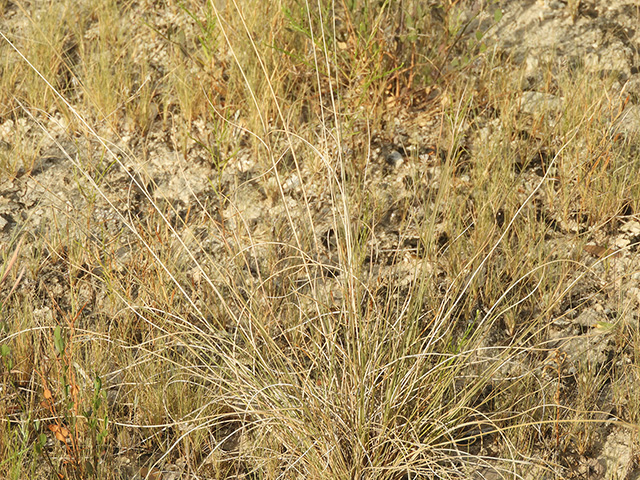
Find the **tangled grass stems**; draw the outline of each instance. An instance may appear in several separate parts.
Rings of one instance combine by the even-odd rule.
[[[338,38],[326,38],[323,11],[318,12],[319,32],[314,31],[313,7],[306,3],[320,129],[311,136],[292,127],[273,63],[255,37],[242,5],[234,1],[232,13],[211,6],[259,127],[254,130],[235,124],[208,102],[225,127],[246,131],[257,143],[254,152],[264,162],[264,171],[250,180],[276,191],[271,202],[282,207],[267,233],[258,231],[241,206],[212,182],[217,204],[229,206],[219,219],[191,189],[194,220],[182,218],[160,191],[155,197],[130,167],[139,160],[114,149],[69,100],[4,35],[0,33],[64,105],[87,134],[126,175],[151,211],[147,223],[117,207],[104,184],[50,132],[28,105],[14,99],[33,123],[41,127],[87,184],[116,217],[118,225],[130,235],[132,262],[117,268],[118,251],[93,233],[90,215],[74,209],[63,213],[74,229],[69,239],[82,238],[84,247],[73,267],[80,267],[93,250],[101,269],[87,270],[118,307],[105,332],[68,328],[71,344],[85,345],[85,334],[104,346],[101,356],[116,358],[101,372],[129,390],[111,402],[108,423],[113,429],[144,431],[130,449],[151,443],[159,453],[148,462],[159,468],[184,455],[191,473],[212,470],[218,479],[242,474],[256,478],[467,478],[489,468],[505,478],[518,477],[541,462],[525,446],[533,438],[561,450],[561,425],[623,422],[610,413],[604,420],[583,417],[607,412],[581,410],[560,402],[561,365],[555,365],[556,378],[544,378],[549,365],[532,367],[532,358],[548,351],[542,340],[550,312],[590,271],[585,269],[555,292],[547,293],[547,272],[569,260],[532,261],[494,293],[496,298],[485,311],[471,309],[469,296],[519,226],[536,195],[547,185],[555,164],[571,150],[584,126],[593,124],[602,104],[594,104],[560,136],[561,143],[543,174],[520,201],[499,235],[475,218],[461,227],[441,252],[463,257],[443,286],[430,262],[414,267],[408,288],[392,281],[382,286],[365,261],[377,236],[374,194],[367,190],[368,170],[361,177],[344,153],[347,112],[345,87],[336,68]],[[436,224],[441,217],[456,226],[455,187],[458,153],[474,99],[464,84],[459,101],[442,115],[451,140],[434,205],[425,202],[419,233],[425,239],[426,259],[436,258]],[[305,164],[317,161],[327,199],[326,213],[315,213],[313,183],[301,180],[297,206],[285,185],[281,164],[289,151],[297,179],[305,179]],[[506,316],[543,293],[550,297],[531,324],[513,326],[507,341],[490,342]],[[335,259],[325,259],[317,229],[326,223],[333,233]],[[223,246],[217,258],[192,231],[202,227]],[[17,330],[6,341],[53,329],[49,326]],[[367,137],[367,164],[373,161]],[[91,470],[77,466],[77,477]],[[478,243],[466,242],[473,232]],[[476,250],[464,253],[468,243]]]

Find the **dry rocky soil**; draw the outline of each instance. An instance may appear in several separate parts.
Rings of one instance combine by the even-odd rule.
[[[106,197],[95,199],[94,218],[114,234],[122,231],[122,218],[143,223],[148,207],[143,188],[159,202],[171,203],[176,216],[185,216],[196,198],[204,205],[213,204],[210,179],[215,169],[198,139],[207,139],[208,125],[193,123],[194,137],[187,140],[186,155],[175,150],[171,128],[157,118],[144,139],[123,135],[113,148],[142,155],[146,160],[143,168],[122,158],[125,169],[99,158],[99,149],[83,140],[69,139],[61,115],[45,126],[49,135],[33,168],[10,179],[0,178],[0,245],[8,245],[20,231],[36,236],[54,227],[64,229],[64,216],[53,213],[82,211],[88,203],[87,185],[74,164],[75,158],[94,156],[94,171],[105,170],[101,185]],[[627,135],[640,135],[640,30],[638,4],[635,0],[587,1],[576,2],[523,0],[502,2],[503,19],[489,32],[498,50],[526,67],[521,104],[524,112],[559,109],[565,99],[538,91],[544,81],[541,65],[551,64],[559,70],[577,64],[606,73],[617,72],[619,80],[611,94],[626,95],[630,100],[611,128]],[[557,338],[572,338],[562,343],[563,361],[569,370],[576,356],[589,356],[594,365],[607,363],[615,346],[609,334],[597,332],[592,326],[607,323],[619,310],[620,298],[613,298],[622,291],[630,323],[640,321],[640,265],[635,244],[640,242],[640,218],[629,210],[598,235],[582,257],[594,263],[592,276],[585,277],[566,308],[574,310],[556,323]],[[437,148],[430,148],[438,138],[438,121],[405,112],[396,120],[392,135],[374,134],[371,148],[371,183],[391,199],[372,259],[372,275],[409,283],[416,255],[411,254],[417,241],[408,230],[401,239],[394,227],[398,218],[407,214],[391,207],[418,189],[408,190],[406,178],[416,167],[427,171],[431,189],[438,178],[439,162]],[[255,179],[259,171],[249,152],[242,152],[241,141],[239,150],[228,163],[218,181],[230,201],[217,212],[232,231],[239,212],[256,240],[273,229],[272,219],[282,217],[286,201],[293,207],[302,201],[300,184],[306,180],[291,172],[283,180],[284,202]],[[583,478],[640,478],[633,436],[630,430],[604,423],[591,457],[575,466],[574,474]],[[326,252],[321,262],[332,268],[331,229],[327,220],[328,192],[310,186],[306,191]],[[560,221],[549,207],[550,242],[556,242],[559,250],[569,252],[574,248],[568,237],[582,228],[579,219],[572,223]],[[38,126],[26,117],[20,123],[0,118],[0,149],[8,156],[15,144],[15,129],[41,136]],[[65,304],[64,284],[53,268],[43,269],[41,281],[48,282],[47,292]],[[542,176],[542,164],[526,164],[523,200]],[[212,239],[192,243],[195,256],[202,247],[214,258],[224,249]],[[130,253],[123,233],[117,261],[125,264]],[[475,138],[490,134],[499,119],[488,119]],[[20,21],[18,12],[4,15],[7,26]],[[390,257],[403,249],[407,252],[404,262],[396,262]],[[259,252],[254,252],[255,269],[260,270]],[[100,309],[100,298],[93,298],[92,309]],[[619,250],[606,262],[600,262],[601,257]],[[481,142],[469,146],[471,156]],[[595,245],[609,245],[607,251]],[[44,305],[40,315],[48,315]],[[627,277],[626,272],[639,272]],[[606,409],[606,399],[600,405]]]

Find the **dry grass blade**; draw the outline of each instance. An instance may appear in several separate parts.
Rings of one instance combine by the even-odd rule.
[[[19,255],[22,244],[24,237],[21,237],[17,244],[11,257],[8,262],[4,265],[2,277],[0,279],[0,285],[2,285],[6,279],[15,263]]]
[[[66,18],[58,27],[27,9],[20,13],[39,37],[58,32],[38,49],[14,32],[0,28],[1,48],[30,80],[10,87],[11,121],[36,157],[22,166],[13,158],[1,165],[13,178],[7,198],[21,198],[25,231],[3,268],[1,287],[18,264],[23,266],[2,304],[2,390],[8,392],[0,411],[24,413],[28,420],[6,417],[0,439],[0,475],[77,478],[159,477],[169,471],[185,478],[340,479],[524,478],[565,475],[613,429],[628,432],[640,413],[640,396],[617,385],[634,385],[640,341],[627,316],[632,300],[619,295],[621,287],[635,293],[633,224],[616,213],[637,193],[638,166],[629,161],[632,144],[612,139],[605,118],[610,110],[622,116],[592,77],[554,78],[558,92],[583,92],[582,106],[557,101],[559,121],[548,113],[524,113],[519,69],[479,48],[487,16],[482,8],[465,17],[458,2],[439,6],[412,1],[375,8],[351,2],[254,3],[232,0],[157,6],[157,12],[137,3],[122,5],[61,2],[39,12]],[[600,247],[605,225],[621,226],[616,251]],[[597,242],[582,248],[595,259],[577,258],[575,243]],[[146,28],[121,29],[143,16]],[[47,70],[45,54],[58,63]]]

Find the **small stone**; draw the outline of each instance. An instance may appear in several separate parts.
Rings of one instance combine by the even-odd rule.
[[[284,181],[283,185],[283,189],[285,193],[289,193],[292,191],[296,189],[300,186],[301,182],[300,178],[295,174],[294,174]]]
[[[541,112],[559,112],[562,106],[562,100],[554,95],[540,92],[530,91],[522,93],[521,108],[522,112],[532,115]]]
[[[404,158],[401,153],[396,150],[391,150],[385,157],[386,162],[390,165],[395,168],[400,166],[404,162]]]
[[[616,128],[617,132],[630,136],[636,135],[640,133],[640,105],[630,105],[622,113],[619,120],[617,121]]]
[[[635,235],[640,234],[640,222],[639,222],[635,220],[630,220],[620,227],[620,230],[629,234]]]

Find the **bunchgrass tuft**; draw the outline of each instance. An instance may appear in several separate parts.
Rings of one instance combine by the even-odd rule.
[[[520,68],[486,50],[477,18],[500,18],[491,8],[468,18],[454,5],[322,3],[214,2],[164,5],[64,2],[42,6],[0,5],[0,12],[13,8],[15,21],[0,16],[1,129],[14,128],[12,144],[0,144],[1,174],[22,204],[21,217],[5,236],[0,300],[2,304],[0,470],[5,478],[156,478],[162,470],[191,478],[321,479],[518,478],[543,470],[559,478],[579,459],[591,456],[610,428],[630,428],[637,423],[637,329],[627,319],[633,306],[620,289],[634,276],[632,243],[623,258],[605,247],[594,261],[581,250],[638,209],[637,138],[613,130],[626,104],[608,95],[614,81],[584,72],[555,76],[551,108],[530,111],[520,85]],[[586,306],[615,305],[617,314],[590,326],[593,335],[565,328]],[[601,348],[606,337],[608,357],[587,352]]]

